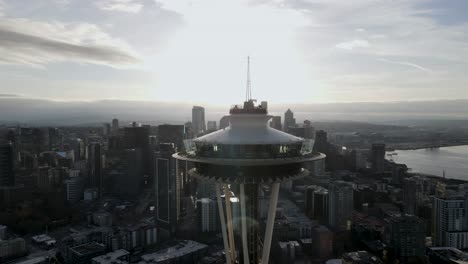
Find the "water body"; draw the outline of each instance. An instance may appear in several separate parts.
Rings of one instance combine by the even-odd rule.
[[[439,176],[443,177],[443,172],[445,169],[445,177],[448,178],[459,179],[468,181],[468,145],[459,146],[445,147],[433,149],[403,150],[398,150],[390,152],[387,152],[387,159],[392,159],[397,163],[402,163],[407,165],[411,172],[414,172]],[[388,156],[392,153],[397,153],[397,155]]]

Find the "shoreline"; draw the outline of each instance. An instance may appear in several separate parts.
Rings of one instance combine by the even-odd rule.
[[[411,150],[430,149],[436,149],[445,147],[468,146],[468,142],[460,142],[458,143],[443,143],[439,145],[425,144],[416,144],[412,145],[411,143],[406,145],[407,146],[400,146],[399,144],[393,145],[389,145],[389,146],[386,150],[386,152],[389,152],[401,150]]]

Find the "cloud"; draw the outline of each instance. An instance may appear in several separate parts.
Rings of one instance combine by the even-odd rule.
[[[366,48],[370,46],[370,43],[366,40],[358,39],[350,41],[340,43],[334,46],[341,49],[349,50],[352,50],[356,48]]]
[[[13,94],[0,93],[0,98],[12,98],[21,97],[21,95]]]
[[[103,1],[96,2],[96,6],[101,9],[103,10],[114,11],[118,11],[132,13],[139,13],[143,7],[143,4],[138,2],[134,0],[101,0]]]
[[[83,23],[42,22],[25,19],[0,19],[0,64],[25,64],[40,67],[48,63],[59,62],[70,62],[100,64],[116,67],[125,67],[139,62],[134,53],[127,44],[117,39],[112,38],[95,25]]]
[[[402,65],[411,67],[425,72],[432,72],[432,70],[414,63],[403,61],[395,61],[382,58],[378,60],[388,63]]]

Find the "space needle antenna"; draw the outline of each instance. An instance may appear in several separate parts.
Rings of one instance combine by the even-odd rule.
[[[252,99],[251,88],[250,70],[250,56],[248,56],[247,59],[247,75],[246,92],[246,101],[250,101]]]

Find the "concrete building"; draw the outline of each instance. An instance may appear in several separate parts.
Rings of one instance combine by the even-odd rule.
[[[355,252],[351,252],[343,254],[342,259],[342,264],[383,264],[383,262],[377,257],[366,251],[357,251]]]
[[[64,180],[64,184],[66,199],[66,201],[73,203],[80,201],[83,198],[84,180],[83,178],[79,176],[74,176],[76,177],[69,177],[68,179]]]
[[[209,132],[213,132],[217,130],[217,126],[216,121],[208,121],[207,124],[207,131]]]
[[[312,255],[318,258],[319,259],[326,259],[332,256],[333,250],[333,234],[326,226],[320,225],[321,226],[317,226],[312,229]]]
[[[14,168],[15,164],[15,158],[13,146],[10,142],[0,142],[0,187],[3,187],[14,186],[15,182]]]
[[[142,255],[141,257],[142,261],[139,262],[139,264],[163,264],[170,263],[187,264],[196,263],[208,254],[208,246],[194,241],[188,240],[182,240],[184,241],[179,241],[176,245],[150,254]]]
[[[285,112],[284,117],[284,127],[283,131],[288,132],[289,130],[289,128],[293,128],[296,127],[296,121],[294,117],[294,113],[289,109]]]
[[[88,175],[90,186],[98,190],[98,196],[101,197],[102,195],[104,183],[103,180],[103,159],[104,151],[101,144],[97,143],[92,143],[88,145]]]
[[[203,107],[199,106],[193,106],[192,111],[192,128],[195,135],[202,133],[206,131],[205,114],[205,110]]]
[[[183,141],[185,137],[185,126],[183,125],[172,125],[166,124],[164,125],[159,125],[158,128],[158,142],[161,143],[173,143],[180,150],[183,146]]]
[[[282,127],[281,116],[273,116],[271,121],[270,122],[270,127],[271,127],[278,130],[282,130]]]
[[[107,253],[107,254],[92,258],[91,264],[125,264],[129,263],[130,257],[130,253],[127,251],[123,249],[119,249],[119,250],[114,251]]]
[[[171,235],[175,233],[180,214],[180,200],[181,184],[179,175],[177,174],[178,170],[177,168],[178,162],[172,156],[176,151],[174,144],[165,143],[167,144],[160,144],[159,151],[154,153],[155,170],[154,175],[155,175],[154,184],[156,199],[156,219],[158,224]]]
[[[425,192],[426,188],[428,189],[429,182],[426,177],[416,176],[411,177],[403,179],[403,208],[405,213],[414,215],[417,211],[418,206],[422,204],[425,196]]]
[[[9,258],[18,257],[25,255],[26,255],[26,243],[24,239],[20,238],[16,238],[14,239],[8,240],[4,240],[0,241],[0,263],[9,259]]]
[[[327,224],[329,209],[328,207],[329,203],[329,197],[328,190],[320,186],[315,185],[311,185],[306,187],[305,192],[305,210],[308,216],[318,221],[323,224]]]
[[[405,263],[409,261],[413,258],[422,257],[425,255],[425,235],[426,229],[425,222],[417,216],[409,215],[399,215],[386,219],[386,230],[384,234],[388,237],[386,239],[388,245],[393,248],[396,256],[399,259],[401,263]]]
[[[66,263],[81,264],[89,264],[93,258],[104,254],[106,251],[105,245],[99,243],[93,242],[89,243],[88,243],[76,246],[70,248],[70,253],[67,259],[65,259]]]
[[[199,228],[202,232],[215,232],[219,230],[219,221],[218,216],[217,205],[215,201],[209,198],[203,198],[197,201],[197,214],[198,218]]]
[[[468,248],[468,212],[467,208],[468,206],[466,197],[433,197],[433,202],[432,207],[433,217],[432,221],[433,229],[432,236],[433,246],[446,247],[452,247],[460,249],[464,249]]]
[[[372,170],[377,173],[383,173],[385,168],[385,162],[384,164],[385,158],[385,144],[372,144],[370,160],[372,165]]]
[[[119,133],[119,120],[115,118],[113,119],[112,120],[112,134],[114,135],[118,135]]]
[[[341,181],[337,181],[330,184],[328,189],[329,193],[328,216],[328,225],[335,231],[339,231],[350,230],[352,214],[353,210],[353,188],[350,183]]]
[[[428,247],[426,253],[428,258],[430,262],[430,263],[445,264],[464,264],[468,263],[468,253],[452,247]]]

